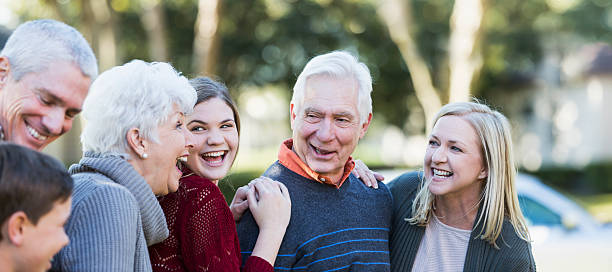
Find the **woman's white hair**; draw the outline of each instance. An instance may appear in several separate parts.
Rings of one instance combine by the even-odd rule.
[[[367,122],[368,116],[372,111],[372,101],[370,95],[372,91],[372,79],[368,67],[363,63],[359,62],[357,58],[348,52],[344,51],[335,51],[329,53],[317,56],[311,59],[306,65],[298,77],[293,89],[294,90],[291,102],[294,106],[294,112],[299,112],[303,103],[305,89],[307,80],[311,77],[317,75],[325,75],[338,78],[352,78],[358,83],[358,108],[360,116],[360,120],[362,124]]]
[[[15,81],[19,81],[24,75],[33,72],[39,72],[52,67],[52,65],[60,61],[66,61],[75,64],[81,71],[86,76],[93,80],[97,77],[98,70],[96,58],[91,48],[87,42],[77,30],[70,26],[58,21],[47,19],[28,21],[20,25],[10,36],[0,54],[0,56],[7,57],[11,66],[11,74]]]
[[[496,242],[501,233],[504,220],[506,217],[513,226],[517,235],[525,241],[529,241],[529,235],[524,217],[520,209],[515,185],[516,175],[516,169],[514,163],[510,126],[506,117],[497,111],[491,109],[486,105],[476,102],[458,102],[448,104],[442,107],[434,119],[434,125],[441,118],[445,116],[458,116],[470,123],[475,130],[480,141],[481,151],[488,174],[482,190],[481,203],[481,209],[476,226],[482,222],[484,227],[480,230],[479,237],[497,248]],[[427,225],[431,216],[435,198],[428,188],[432,180],[423,180],[420,185],[419,190],[412,206],[412,217],[405,219],[410,223],[420,225]]]
[[[87,121],[80,138],[83,145],[83,151],[122,154],[128,153],[129,148],[126,137],[128,131],[133,128],[138,128],[144,138],[159,142],[157,127],[166,120],[172,112],[173,106],[177,105],[180,111],[186,114],[192,112],[196,99],[196,92],[185,77],[180,75],[170,64],[158,62],[149,63],[139,60],[134,60],[126,64],[112,68],[104,72],[93,82],[88,95],[84,102],[82,116]]]

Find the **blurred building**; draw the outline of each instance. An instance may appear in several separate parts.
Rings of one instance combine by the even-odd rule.
[[[599,43],[579,46],[573,49],[559,48],[572,46],[562,45],[550,50],[544,50],[545,54],[536,74],[527,86],[501,95],[503,103],[503,110],[513,122],[516,160],[527,170],[536,170],[544,166],[582,167],[593,162],[612,161],[612,146],[610,142],[612,135],[612,107],[607,106],[612,104],[612,46]]]

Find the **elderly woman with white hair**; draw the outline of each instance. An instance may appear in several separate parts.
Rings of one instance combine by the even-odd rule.
[[[166,63],[150,63],[136,60],[121,66],[115,67],[101,74],[92,85],[83,107],[83,116],[87,121],[81,137],[84,154],[79,163],[71,166],[69,170],[75,182],[71,215],[65,227],[71,243],[54,257],[52,270],[61,271],[151,271],[147,246],[160,242],[169,235],[164,215],[156,197],[176,191],[182,173],[176,166],[178,160],[185,160],[192,145],[191,135],[184,125],[184,115],[192,111],[196,100],[196,93],[187,80]]]

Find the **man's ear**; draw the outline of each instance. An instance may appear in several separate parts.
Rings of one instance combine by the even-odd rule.
[[[368,117],[366,122],[361,125],[361,129],[359,139],[363,138],[364,137],[366,132],[370,125],[373,114],[371,113],[369,113]]]
[[[7,225],[6,237],[10,243],[16,246],[21,246],[25,239],[25,235],[24,235],[27,224],[31,224],[26,214],[22,211],[19,211],[12,214],[7,220]],[[3,240],[5,237],[3,232],[3,234]]]
[[[0,90],[6,84],[9,79],[10,69],[10,64],[8,58],[5,56],[1,56],[0,59]]]
[[[136,155],[137,155],[141,158],[146,155],[148,146],[148,142],[142,137],[138,128],[132,128],[127,132],[126,137],[126,139],[128,143],[128,145]]]
[[[295,108],[293,103],[291,103],[290,106],[290,117],[291,129],[293,130],[294,123],[296,116],[295,112],[294,111]]]

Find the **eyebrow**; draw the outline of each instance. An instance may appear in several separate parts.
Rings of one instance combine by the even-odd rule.
[[[354,118],[354,114],[350,112],[346,111],[340,111],[342,112],[334,113],[333,112],[333,116],[336,117],[345,117]],[[303,111],[306,113],[315,113],[322,114],[323,112],[313,107],[308,107]]]
[[[207,125],[209,123],[196,119],[195,119],[191,121],[187,124],[190,125],[193,123],[198,123],[203,125]],[[221,123],[231,122],[235,122],[234,119],[230,118],[226,119],[220,122]]]
[[[459,143],[458,144],[464,145],[465,144],[461,141],[455,140],[448,140],[449,143],[455,144]],[[437,139],[435,140],[440,140],[436,135],[432,134],[431,137]]]
[[[355,116],[350,112],[343,111],[343,112],[336,113],[332,114],[337,117],[350,117],[351,119]]]
[[[312,107],[308,107],[304,109],[304,112],[307,113],[322,113],[321,111],[316,109],[317,108]]]
[[[60,106],[65,106],[65,101],[61,98],[52,93],[49,89],[42,87],[38,88],[36,88],[36,90],[39,94],[47,96],[55,103]],[[68,107],[67,112],[72,112],[76,114],[80,113],[83,110],[80,108],[69,108]]]

